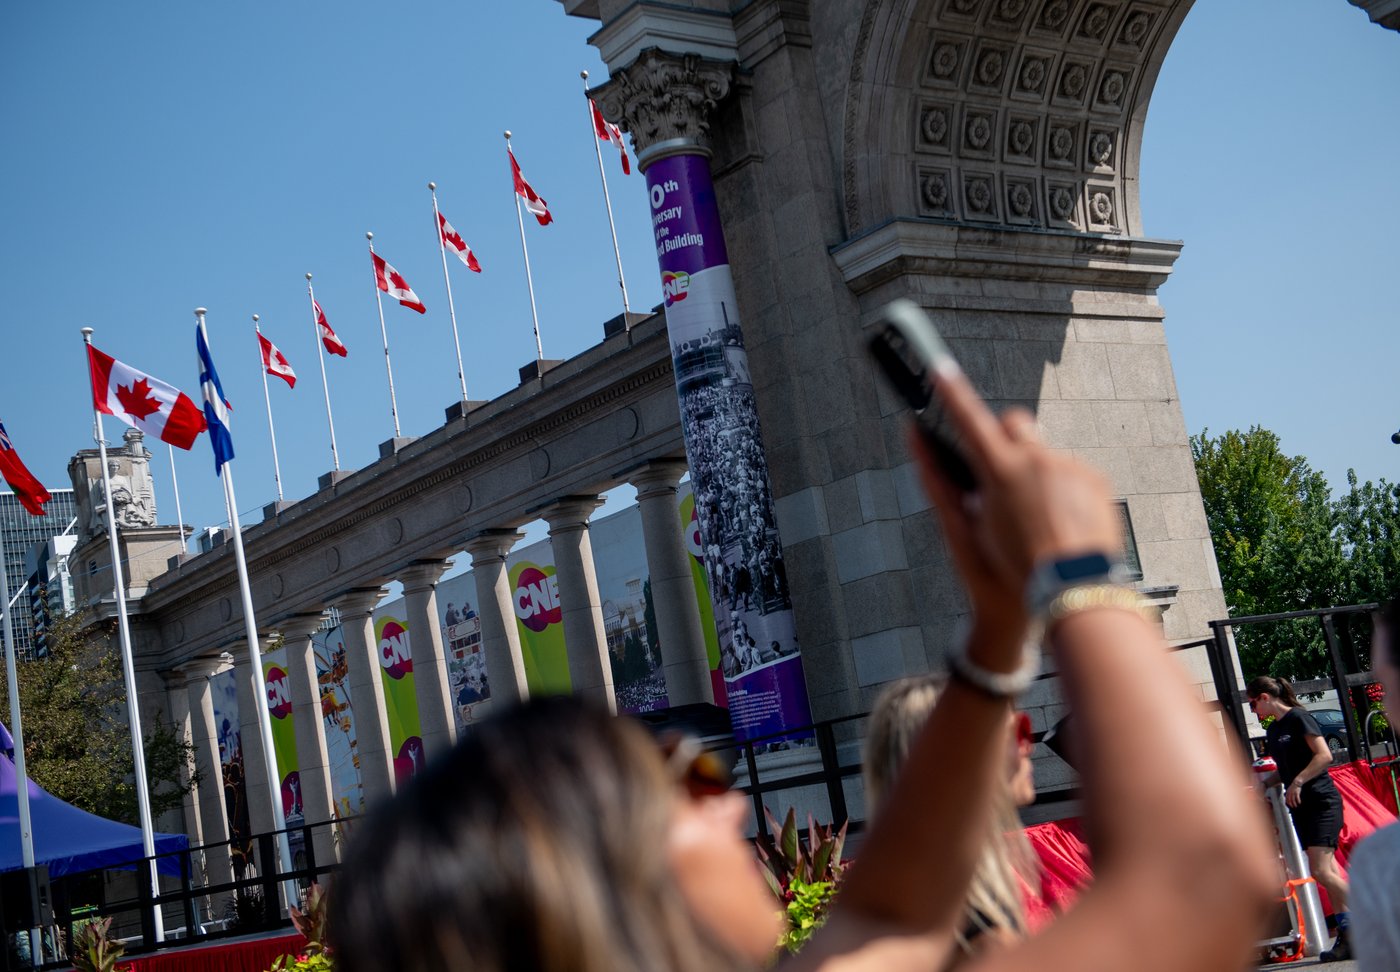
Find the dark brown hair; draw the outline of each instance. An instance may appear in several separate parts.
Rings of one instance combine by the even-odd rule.
[[[341,972],[454,970],[573,972],[685,972],[742,966],[696,926],[670,872],[664,850],[676,790],[654,742],[640,726],[571,698],[548,698],[530,703],[479,724],[450,753],[427,768],[354,830],[343,869],[330,884],[330,937]]]
[[[1295,694],[1288,679],[1269,676],[1257,676],[1248,683],[1246,691],[1251,698],[1264,694],[1268,694],[1291,708],[1305,708]]]

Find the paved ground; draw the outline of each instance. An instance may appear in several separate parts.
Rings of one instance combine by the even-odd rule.
[[[1259,969],[1274,970],[1294,970],[1299,969],[1318,970],[1321,972],[1357,972],[1358,968],[1357,963],[1352,961],[1322,964],[1316,959],[1302,959],[1292,963],[1277,963],[1260,966]]]

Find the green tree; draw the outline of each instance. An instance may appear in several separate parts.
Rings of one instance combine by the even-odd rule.
[[[28,775],[35,783],[66,802],[105,817],[135,823],[138,817],[131,738],[126,714],[120,657],[107,630],[94,630],[88,618],[75,614],[57,619],[47,631],[47,655],[17,665]],[[187,769],[187,778],[196,783],[192,749],[168,723],[144,726],[147,774],[152,787],[151,804],[153,817],[180,806],[191,785],[180,783],[182,763]],[[0,719],[11,725],[8,693],[0,701]]]
[[[1348,471],[1348,492],[1336,502],[1339,538],[1347,555],[1348,566],[1344,596],[1348,603],[1384,602],[1400,595],[1400,485],[1389,484],[1384,478],[1377,484],[1359,484],[1354,471]]]
[[[1303,610],[1347,602],[1350,591],[1346,550],[1326,480],[1301,457],[1285,455],[1275,434],[1257,426],[1246,432],[1230,431],[1212,438],[1206,430],[1190,440],[1226,600],[1233,617]],[[1321,627],[1314,621],[1304,620],[1236,628],[1236,640],[1245,675],[1265,673],[1293,678],[1315,677],[1327,669],[1326,652]]]

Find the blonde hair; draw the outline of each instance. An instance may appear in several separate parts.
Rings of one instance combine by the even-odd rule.
[[[963,921],[955,936],[964,951],[971,951],[971,940],[982,932],[1001,931],[1020,937],[1026,934],[1025,910],[1020,885],[1021,880],[1032,881],[1037,872],[1034,857],[1027,842],[1005,777],[1000,777],[994,796],[994,808],[987,821],[982,853],[966,895]],[[865,745],[863,772],[867,805],[872,814],[878,813],[915,739],[933,708],[945,680],[935,676],[918,676],[895,681],[882,692],[870,714]]]

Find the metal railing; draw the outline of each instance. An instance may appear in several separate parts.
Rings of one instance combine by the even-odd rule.
[[[316,860],[316,831],[344,826],[352,817],[322,823],[297,825],[277,831],[138,858],[99,869],[50,878],[50,898],[53,909],[52,927],[58,930],[57,942],[67,947],[79,926],[92,919],[113,917],[113,936],[123,940],[131,957],[166,948],[291,927],[279,892],[284,882],[293,881],[303,892],[315,879],[338,868],[338,862]],[[110,898],[109,871],[139,872],[151,860],[162,870],[159,893],[154,893],[148,881],[132,880],[131,894]],[[235,877],[229,882],[209,883],[204,858],[213,854],[228,854]],[[293,848],[294,859],[286,870],[277,866],[276,839],[285,832]],[[66,947],[61,947],[57,958],[22,968],[63,969],[71,967]],[[155,909],[159,907],[166,927],[165,941],[157,941]],[[0,948],[0,969],[13,968],[8,950]],[[222,916],[211,913],[221,903],[229,910]]]
[[[129,944],[129,954],[137,955],[175,944],[186,944],[290,926],[278,894],[281,883],[292,880],[301,888],[338,867],[338,862],[316,860],[314,833],[328,827],[337,841],[354,818],[339,819],[156,855],[157,862],[175,858],[176,879],[153,895],[147,882],[133,881],[134,896],[108,901],[104,882],[91,872],[53,878],[54,923],[70,942],[74,924],[93,917],[128,916],[124,928],[140,928]],[[869,716],[863,713],[797,727],[738,743],[731,740],[714,743],[714,748],[734,753],[734,760],[748,771],[740,790],[752,799],[758,837],[771,838],[765,812],[765,800],[783,792],[816,788],[825,793],[833,826],[849,823],[854,831],[862,821],[851,821],[844,781],[863,772],[861,760],[842,761],[841,743],[853,744],[862,736],[855,724]],[[1330,677],[1294,686],[1303,693],[1335,686],[1345,714],[1352,756],[1370,758],[1371,720],[1359,733],[1352,694],[1374,679],[1369,671],[1348,671],[1332,618],[1374,611],[1375,605],[1356,605],[1211,621],[1212,637],[1175,645],[1173,650],[1205,649],[1220,710],[1231,740],[1245,757],[1250,751],[1244,699],[1228,631],[1238,626],[1316,617],[1323,628],[1331,670]],[[204,856],[223,853],[247,862],[230,882],[213,884],[200,880]],[[764,764],[780,742],[817,756],[816,768],[794,773]],[[173,911],[183,919],[183,935],[164,944],[155,942],[154,909],[158,906],[167,918]],[[276,867],[275,840],[285,832],[294,847],[294,865],[286,871]],[[1041,792],[1036,801],[1041,806],[1077,799],[1080,789],[1070,786]],[[220,901],[244,903],[225,920],[208,913]],[[1386,743],[1393,763],[1397,750],[1393,731]],[[37,968],[66,968],[65,962],[50,962]],[[129,861],[123,867],[134,870],[145,858]],[[1054,671],[1040,675],[1041,680],[1058,678]],[[1346,653],[1356,663],[1354,649]],[[1038,743],[1047,732],[1033,736]],[[254,851],[250,861],[244,848]]]

